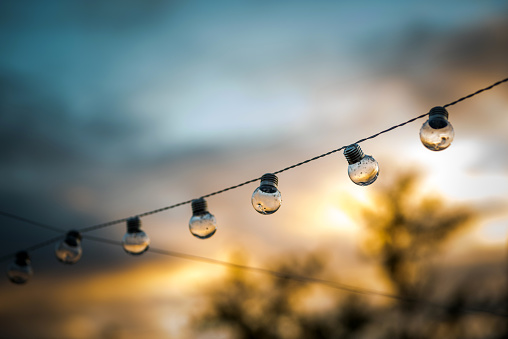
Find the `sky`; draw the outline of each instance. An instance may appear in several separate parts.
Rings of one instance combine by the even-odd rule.
[[[352,3],[328,1],[140,1],[52,1],[3,1],[0,5],[0,152],[3,156],[0,177],[0,210],[68,230],[134,215],[190,199],[261,176],[353,142],[506,78],[508,71],[508,7],[505,1],[360,1]],[[422,119],[360,145],[380,163],[380,176],[371,187],[354,186],[347,176],[347,163],[340,152],[281,174],[278,181],[284,205],[271,217],[256,215],[249,202],[255,183],[208,199],[209,210],[218,218],[218,232],[207,241],[193,238],[186,227],[192,211],[188,205],[141,219],[154,247],[235,262],[235,251],[245,251],[250,265],[259,266],[285,253],[331,248],[343,281],[383,289],[380,279],[364,280],[374,275],[357,254],[365,228],[353,214],[352,200],[369,204],[371,192],[390,183],[401,171],[412,171],[423,178],[422,194],[436,195],[489,212],[487,217],[456,242],[447,255],[451,258],[494,251],[498,259],[508,237],[508,150],[508,85],[502,85],[448,109],[456,138],[448,150],[434,154],[421,145],[418,134]],[[223,268],[148,253],[138,258],[128,257],[121,248],[85,240],[83,259],[71,268],[55,262],[52,245],[31,253],[35,274],[30,283],[21,287],[0,281],[2,332],[12,338],[80,338],[105,337],[110,325],[123,339],[140,332],[146,337],[188,337],[186,326],[193,309],[202,302],[199,292],[226,272]],[[53,232],[1,217],[4,232],[1,256],[56,236]],[[125,232],[125,225],[119,224],[92,234],[119,241]],[[20,325],[25,317],[32,319],[31,330]],[[125,310],[120,320],[114,316],[115,310]],[[131,321],[130,331],[126,331],[125,318]],[[138,318],[136,310],[149,309]],[[36,309],[45,304],[47,314]]]

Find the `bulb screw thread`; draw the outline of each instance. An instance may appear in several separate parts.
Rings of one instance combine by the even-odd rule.
[[[445,108],[440,106],[435,106],[437,107],[433,107],[429,112],[429,118],[438,117],[445,117],[447,120],[449,115],[449,114]]]
[[[349,164],[353,164],[359,162],[364,156],[364,154],[362,150],[359,145],[355,143],[346,147],[344,151],[344,155]]]
[[[140,231],[141,223],[140,218],[137,216],[133,217],[132,217],[127,220],[127,227],[128,233],[135,233]]]
[[[261,178],[260,188],[262,186],[268,186],[277,187],[278,185],[278,178],[275,174],[271,173],[265,173]]]
[[[204,198],[200,198],[198,199],[194,199],[191,204],[192,208],[193,215],[198,215],[203,214],[207,212],[207,203],[205,199]]]
[[[71,246],[78,246],[78,243],[82,240],[82,236],[81,235],[78,231],[74,230],[70,230],[66,235],[65,242],[66,243]]]
[[[28,266],[30,262],[30,257],[27,251],[20,251],[16,253],[16,258],[15,263],[20,266]]]

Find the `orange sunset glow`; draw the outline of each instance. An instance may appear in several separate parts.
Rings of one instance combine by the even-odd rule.
[[[243,338],[423,338],[500,339],[508,335],[507,249],[508,245],[508,86],[506,82],[446,108],[456,135],[448,148],[434,153],[423,146],[418,133],[428,116],[361,143],[361,150],[379,163],[378,179],[366,187],[353,184],[348,175],[348,164],[342,150],[279,173],[276,187],[283,197],[280,209],[268,216],[256,212],[250,199],[260,180],[206,198],[208,210],[217,220],[217,231],[206,240],[189,233],[190,203],[151,214],[145,212],[198,198],[349,145],[488,86],[508,76],[508,5],[502,1],[367,2],[350,4],[326,1],[267,3],[153,1],[51,2],[6,2],[0,5],[0,87],[0,134],[3,159],[1,181],[2,262],[6,274],[17,252],[28,248],[33,274],[24,285],[13,284],[6,276],[0,283],[0,338],[18,339]],[[82,255],[75,264],[63,264],[55,258],[56,241],[34,246],[64,233],[122,218],[121,222],[81,233]],[[145,243],[131,245],[141,255],[128,255],[120,244],[128,229],[125,219],[140,215],[140,228],[150,239],[150,247],[144,254]]]

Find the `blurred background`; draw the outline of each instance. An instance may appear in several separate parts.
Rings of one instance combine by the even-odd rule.
[[[7,1],[0,2],[0,94],[1,210],[68,230],[129,216],[190,199],[263,175],[359,140],[508,77],[508,4],[504,1],[361,1],[352,3],[331,1],[116,1]],[[279,175],[283,204],[274,216],[256,214],[249,201],[256,183],[207,199],[220,227],[213,237],[204,241],[193,237],[187,228],[192,209],[187,205],[142,219],[143,227],[157,248],[325,279],[365,288],[420,298],[445,305],[441,308],[336,290],[147,252],[139,257],[129,256],[119,247],[83,239],[83,256],[77,265],[61,265],[55,258],[53,244],[30,253],[35,276],[22,287],[0,279],[0,338],[504,338],[506,317],[461,311],[465,306],[507,313],[508,186],[508,85],[502,85],[448,109],[456,138],[448,150],[433,153],[422,146],[418,135],[423,119],[361,144],[363,150],[380,162],[380,176],[370,187],[355,186],[349,179],[342,151]],[[59,234],[0,216],[3,234],[0,255],[7,255]],[[125,223],[89,234],[119,241],[125,232]]]

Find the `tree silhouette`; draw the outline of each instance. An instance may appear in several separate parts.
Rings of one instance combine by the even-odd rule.
[[[204,314],[200,314],[197,321],[202,329],[227,326],[233,337],[245,339],[250,338],[350,338],[354,333],[361,332],[371,317],[369,309],[363,307],[363,301],[355,296],[350,296],[341,302],[336,296],[328,296],[332,305],[316,314],[311,314],[301,310],[299,303],[304,301],[306,295],[312,292],[312,286],[290,279],[250,279],[243,271],[235,270],[221,287],[207,295],[210,307]],[[311,276],[321,273],[325,267],[326,257],[323,253],[314,253],[301,257],[293,256],[285,259],[276,266],[276,270],[289,274]]]
[[[402,174],[390,185],[380,189],[373,195],[374,207],[362,207],[361,212],[368,236],[361,249],[365,257],[375,261],[381,273],[387,280],[394,293],[412,300],[436,300],[445,307],[439,308],[420,303],[402,302],[374,305],[363,297],[352,295],[345,296],[335,291],[327,291],[326,306],[308,309],[302,306],[313,292],[313,286],[288,279],[265,279],[248,275],[240,271],[234,271],[218,288],[207,295],[208,307],[205,312],[198,314],[195,322],[203,332],[213,327],[228,331],[232,338],[349,338],[503,338],[506,319],[465,313],[463,309],[472,305],[503,310],[504,295],[485,288],[479,278],[474,285],[469,278],[455,286],[438,278],[434,273],[432,261],[451,239],[479,216],[473,209],[463,206],[451,205],[435,194],[423,197],[418,194],[418,179],[414,175]],[[327,253],[313,253],[302,256],[288,256],[275,265],[274,270],[294,275],[321,277],[328,274]],[[483,299],[478,299],[473,291],[484,290]],[[450,290],[442,296],[445,288]]]
[[[415,295],[426,281],[426,276],[422,270],[422,265],[444,245],[456,233],[471,224],[476,214],[472,209],[464,206],[450,206],[444,200],[436,195],[418,198],[416,192],[418,177],[409,173],[399,175],[399,179],[373,196],[375,209],[367,208],[362,210],[366,225],[370,230],[370,236],[363,250],[372,257],[379,258],[382,271],[392,283],[398,294],[407,295]]]

